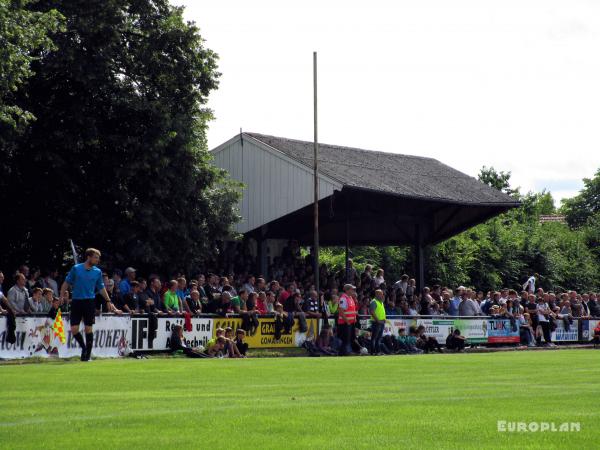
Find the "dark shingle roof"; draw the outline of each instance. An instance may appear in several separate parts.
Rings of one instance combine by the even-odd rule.
[[[486,204],[511,205],[519,204],[517,200],[485,184],[434,159],[430,158],[345,147],[319,143],[319,172],[336,180],[345,186],[379,191],[408,197],[468,204]],[[313,142],[296,140],[254,133],[243,133],[312,168],[313,164]]]

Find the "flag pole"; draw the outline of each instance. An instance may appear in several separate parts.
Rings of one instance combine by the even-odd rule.
[[[319,269],[319,227],[318,192],[319,188],[318,175],[318,133],[317,110],[317,52],[313,51],[313,87],[314,119],[314,244],[313,248],[314,268],[315,289],[317,292],[318,299],[320,302]]]

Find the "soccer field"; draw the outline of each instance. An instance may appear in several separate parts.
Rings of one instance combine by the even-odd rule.
[[[589,350],[550,351],[379,357],[321,358],[263,358],[239,360],[148,359],[97,360],[90,363],[64,362],[0,366],[1,391],[0,446],[4,448],[260,448],[553,448],[599,448],[600,442],[600,352]],[[498,432],[498,420],[522,422],[580,422],[580,432]]]

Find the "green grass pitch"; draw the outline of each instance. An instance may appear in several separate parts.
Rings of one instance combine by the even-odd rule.
[[[241,360],[204,360],[158,358],[143,360],[97,360],[90,363],[68,362],[0,365],[0,448],[96,448],[202,448],[310,449],[391,448],[520,448],[600,448],[600,352],[589,350],[561,350],[553,351],[377,357],[323,358],[261,358]],[[580,432],[498,432],[497,420],[532,422],[580,422]]]

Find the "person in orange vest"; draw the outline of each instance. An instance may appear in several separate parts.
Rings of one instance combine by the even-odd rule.
[[[340,296],[338,310],[338,329],[337,327],[338,337],[341,339],[342,343],[339,355],[344,356],[352,353],[352,348],[351,344],[356,340],[355,324],[357,319],[357,313],[358,311],[356,299],[356,287],[351,284],[344,284],[344,293]]]

